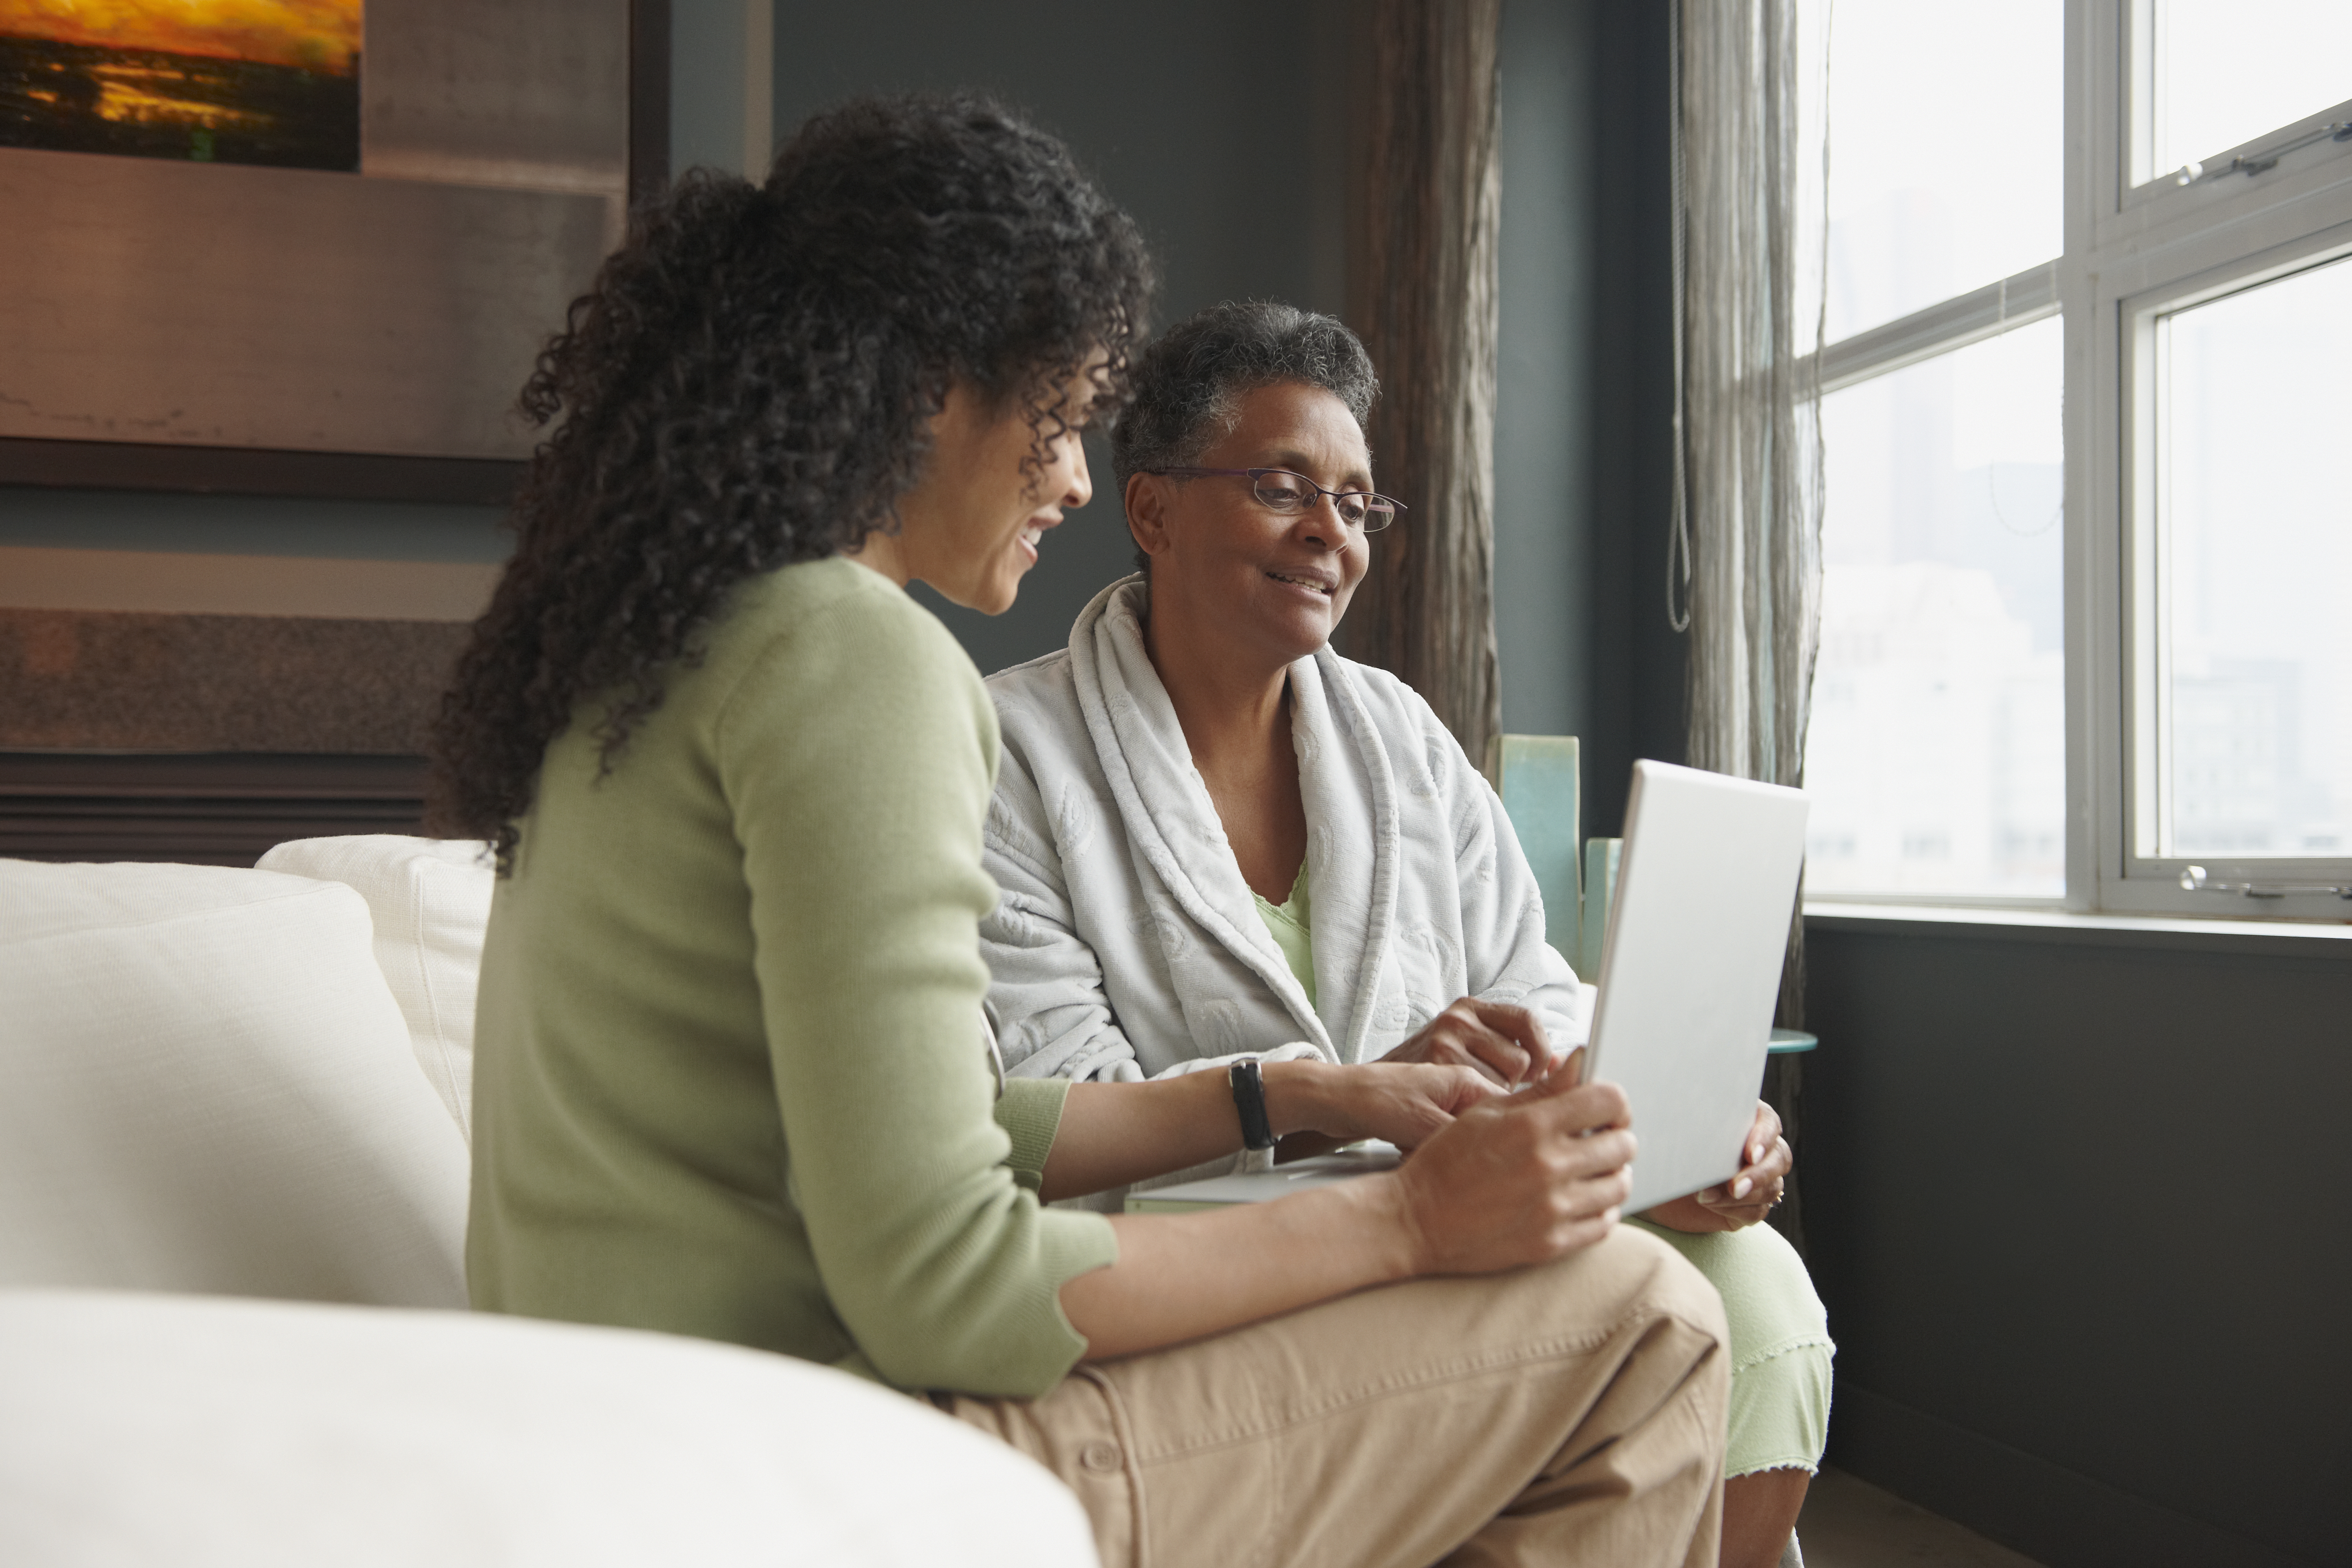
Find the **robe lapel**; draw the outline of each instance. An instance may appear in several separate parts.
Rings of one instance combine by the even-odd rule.
[[[1393,938],[1398,880],[1400,816],[1390,760],[1343,659],[1327,648],[1292,667],[1292,687],[1304,800],[1309,828],[1309,868],[1313,889],[1312,929],[1318,996],[1343,1063],[1360,1062],[1375,1019],[1384,963]]]
[[[1336,1057],[1330,1035],[1316,1014],[1255,909],[1205,786],[1197,773],[1174,710],[1145,650],[1139,615],[1143,587],[1139,579],[1128,579],[1105,590],[1084,611],[1073,631],[1071,669],[1089,734],[1146,880],[1157,882],[1201,931],[1234,954],[1273,990],[1318,1051]]]

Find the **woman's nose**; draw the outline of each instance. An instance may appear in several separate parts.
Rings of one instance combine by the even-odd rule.
[[[1063,498],[1063,503],[1066,510],[1076,510],[1087,505],[1092,497],[1091,477],[1083,440],[1074,440],[1072,444],[1073,462],[1071,482]]]
[[[1339,500],[1328,493],[1317,495],[1315,502],[1301,514],[1307,537],[1315,539],[1327,548],[1335,550],[1343,549],[1348,542],[1349,529],[1339,512]]]

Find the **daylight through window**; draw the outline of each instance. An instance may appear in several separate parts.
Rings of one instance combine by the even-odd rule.
[[[2352,882],[2352,494],[2343,457],[2352,419],[2352,5],[2344,0],[1994,0],[1961,8],[1893,0],[1799,0],[1817,92],[1806,123],[1827,118],[1828,183],[1808,173],[1824,294],[1822,621],[1804,776],[1813,806],[1808,892],[1829,898],[2058,904],[2099,910],[2347,920]]]

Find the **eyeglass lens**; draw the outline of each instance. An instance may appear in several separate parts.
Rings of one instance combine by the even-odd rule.
[[[1285,514],[1310,509],[1319,494],[1327,493],[1301,476],[1281,470],[1263,470],[1254,477],[1254,490],[1258,500],[1271,510]],[[1390,502],[1369,492],[1342,492],[1333,494],[1334,505],[1343,523],[1368,532],[1381,530],[1393,521],[1394,508]]]

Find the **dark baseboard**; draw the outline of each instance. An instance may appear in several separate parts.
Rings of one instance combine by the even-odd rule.
[[[0,858],[55,861],[130,860],[249,866],[270,847],[291,838],[375,833],[415,834],[422,830],[425,763],[418,757],[264,753],[183,753],[0,751]]]
[[[2294,1556],[2155,1503],[1882,1395],[1840,1382],[1828,1460],[1855,1476],[2053,1568],[2295,1568],[2318,1560]]]

